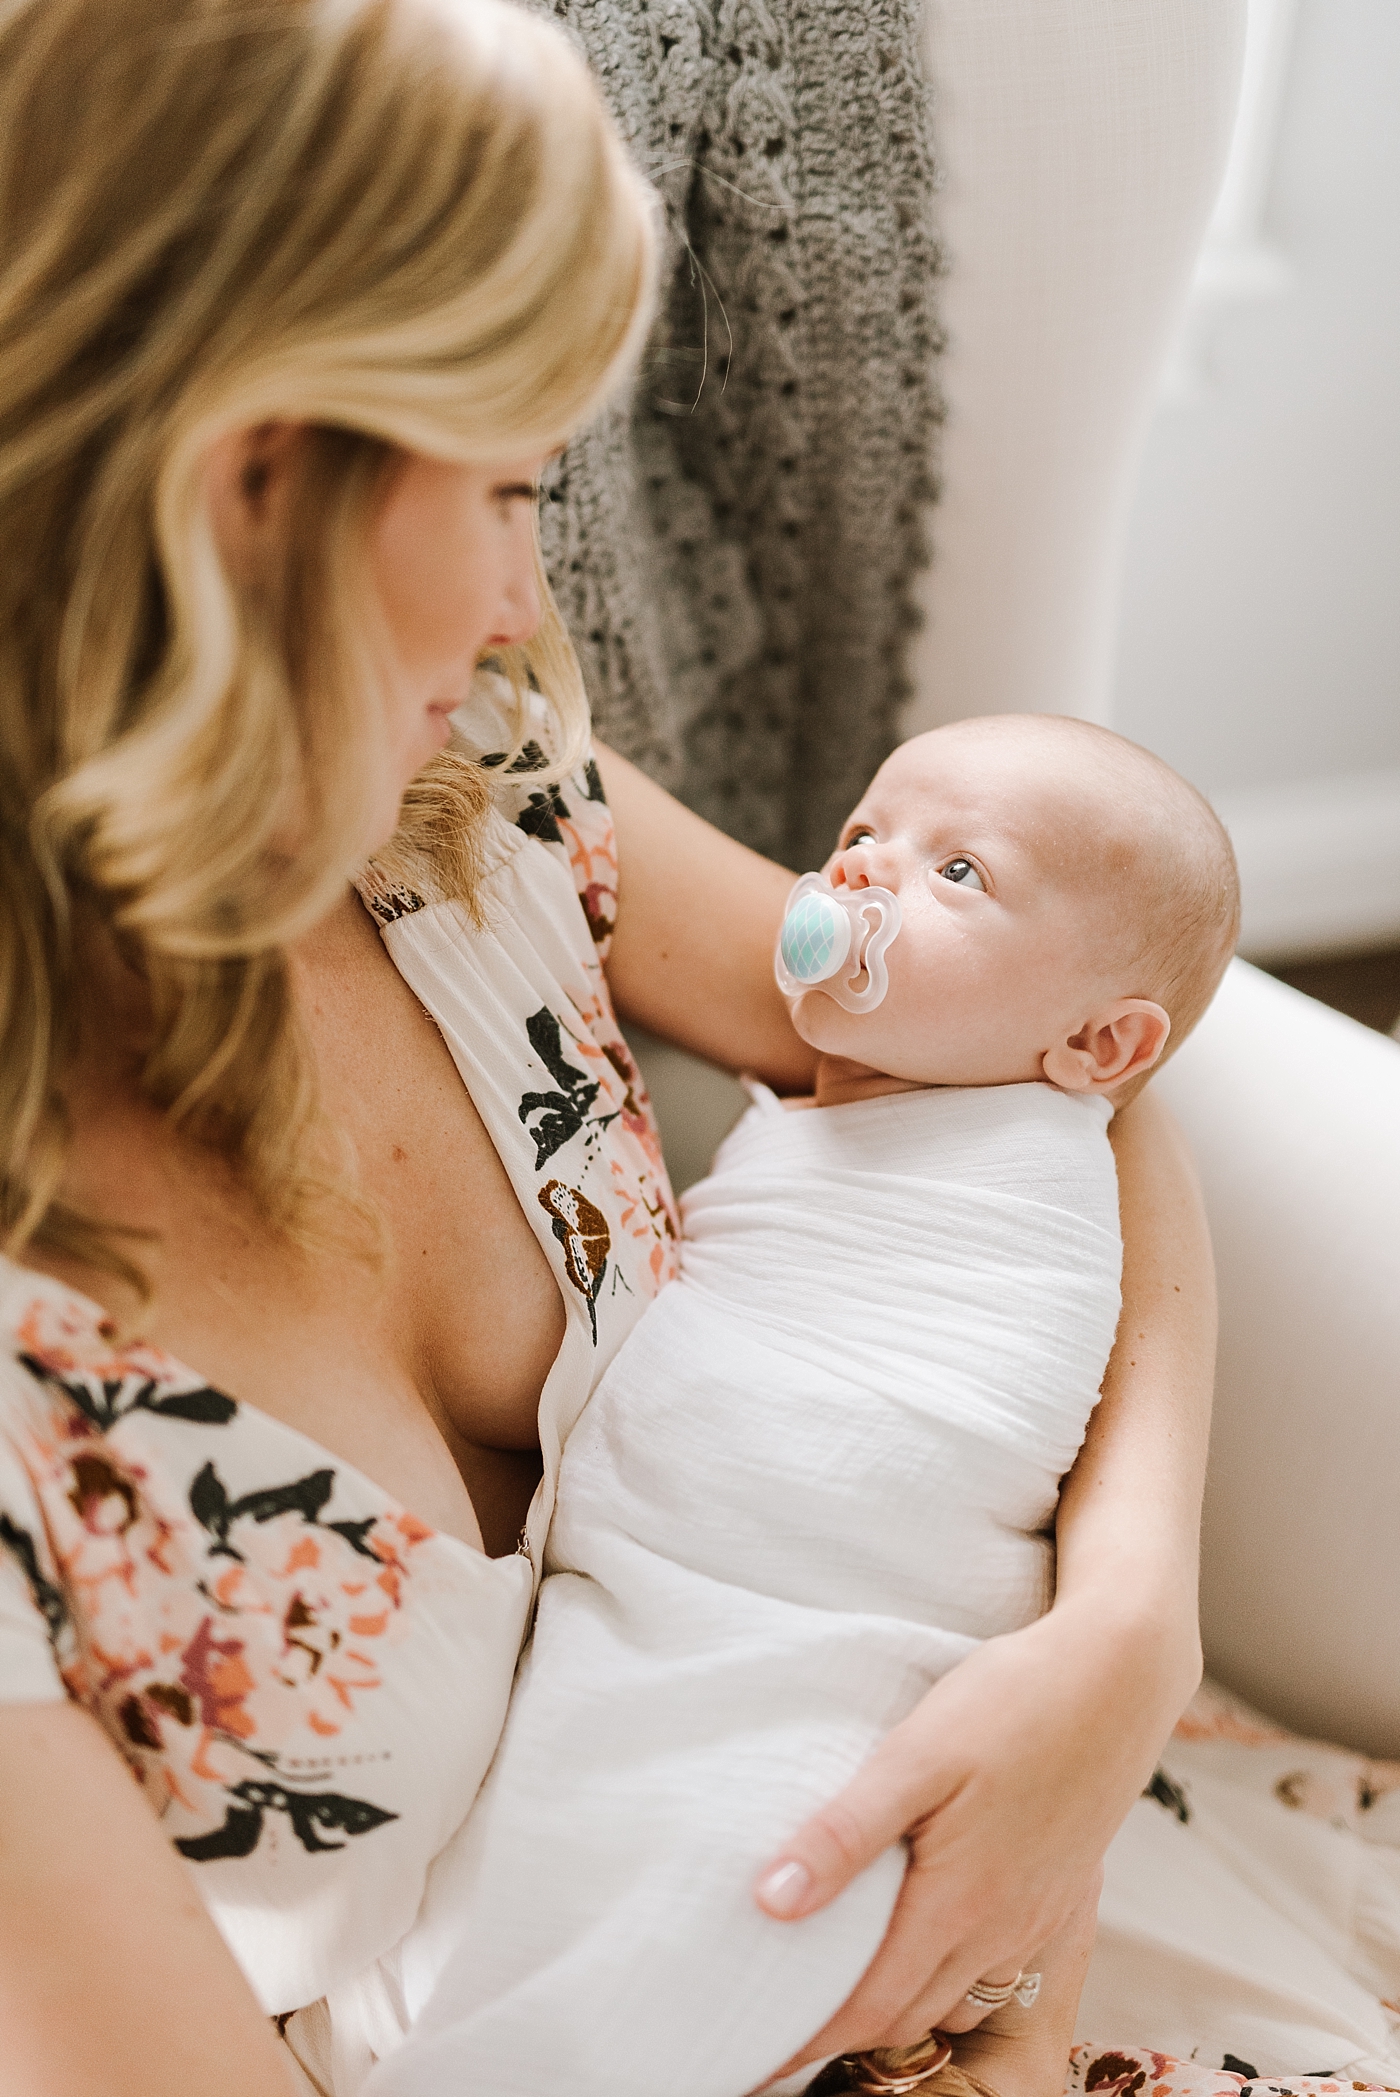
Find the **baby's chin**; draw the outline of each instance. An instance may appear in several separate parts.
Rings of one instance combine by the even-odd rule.
[[[926,1055],[911,1055],[899,1023],[881,1024],[887,1018],[883,1011],[868,1015],[850,1013],[818,989],[812,989],[789,1006],[794,1028],[801,1038],[824,1057],[891,1081],[891,1085],[929,1086],[947,1082],[945,1076],[930,1065]]]
[[[789,1004],[789,1012],[795,1031],[810,1046],[824,1053],[849,1054],[849,1048],[841,1037],[848,1034],[851,1018],[834,1001],[819,990],[811,989]]]
[[[794,1029],[807,1044],[825,1055],[846,1060],[872,1071],[883,1071],[878,1034],[866,1017],[850,1013],[819,989],[808,991],[790,1007]]]

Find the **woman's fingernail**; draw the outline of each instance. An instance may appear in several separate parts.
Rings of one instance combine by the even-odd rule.
[[[793,1915],[802,1907],[812,1887],[812,1874],[805,1865],[793,1859],[775,1866],[760,1879],[757,1890],[760,1900],[769,1911],[779,1915]]]

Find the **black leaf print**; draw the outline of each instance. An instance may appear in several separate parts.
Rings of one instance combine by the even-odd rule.
[[[260,1780],[247,1780],[229,1788],[230,1803],[222,1826],[202,1836],[176,1839],[176,1849],[194,1862],[251,1855],[261,1837],[266,1811],[286,1812],[298,1841],[309,1854],[344,1849],[346,1843],[321,1841],[318,1829],[338,1831],[354,1838],[395,1820],[399,1816],[368,1802],[333,1793],[297,1793],[278,1783]]]
[[[538,1113],[541,1118],[529,1129],[536,1146],[535,1168],[537,1172],[582,1128],[600,1090],[599,1084],[567,1062],[564,1055],[561,1022],[547,1006],[526,1018],[526,1033],[532,1049],[561,1090],[549,1092],[529,1092],[522,1097],[518,1112],[521,1123],[528,1125],[530,1115]]]
[[[559,826],[560,819],[568,820],[569,811],[557,789],[551,786],[547,792],[534,791],[530,794],[528,803],[516,819],[517,825],[525,834],[547,843],[564,844],[563,836]]]
[[[535,1170],[539,1171],[584,1126],[586,1114],[576,1103],[560,1093],[528,1093],[522,1097],[518,1116],[524,1124],[532,1113],[540,1111],[540,1118],[530,1131],[536,1145]]]
[[[44,1618],[51,1644],[56,1644],[69,1619],[68,1607],[62,1591],[46,1577],[41,1566],[33,1536],[6,1513],[0,1511],[0,1542],[17,1560],[24,1574],[35,1606]]]
[[[1159,1766],[1142,1795],[1153,1799],[1173,1814],[1185,1826],[1192,1819],[1185,1791]]]
[[[508,775],[534,772],[545,769],[549,761],[537,740],[528,739],[507,768]],[[484,768],[493,768],[504,765],[508,753],[503,751],[485,754],[480,761]]]
[[[563,1052],[563,1034],[560,1019],[547,1007],[543,1007],[526,1020],[526,1031],[531,1047],[556,1083],[569,1091],[585,1096],[584,1105],[590,1105],[597,1094],[598,1085],[588,1079],[586,1074],[568,1062]]]
[[[236,1401],[210,1387],[204,1387],[193,1391],[175,1394],[147,1407],[162,1417],[177,1418],[198,1424],[224,1425],[233,1419],[237,1410]]]
[[[211,1425],[226,1425],[237,1415],[237,1401],[207,1386],[158,1397],[159,1384],[149,1377],[135,1373],[122,1377],[61,1375],[40,1358],[22,1353],[18,1359],[39,1382],[66,1395],[91,1423],[105,1434],[131,1412],[141,1410],[160,1416]]]
[[[229,1806],[222,1826],[202,1836],[190,1838],[177,1838],[174,1846],[188,1859],[199,1862],[246,1857],[254,1851],[261,1836],[263,1825],[263,1811],[258,1807]]]
[[[327,1467],[288,1484],[259,1489],[231,1500],[212,1462],[207,1462],[193,1481],[189,1495],[190,1509],[201,1526],[216,1539],[210,1556],[227,1556],[242,1563],[242,1555],[228,1539],[234,1522],[246,1518],[262,1524],[288,1512],[300,1513],[308,1526],[319,1526],[319,1515],[332,1495],[335,1473]]]
[[[219,1478],[212,1462],[206,1462],[191,1484],[189,1495],[189,1504],[194,1517],[204,1529],[225,1541],[229,1524],[228,1510],[230,1505],[226,1489]]]
[[[366,1833],[396,1818],[394,1814],[366,1802],[334,1794],[305,1795],[288,1793],[284,1805],[298,1838],[307,1851],[333,1850],[345,1847],[345,1843],[325,1842],[318,1839],[315,1829],[339,1830],[352,1837]]]
[[[320,1525],[342,1537],[359,1555],[371,1559],[377,1564],[382,1563],[380,1554],[373,1549],[366,1540],[369,1534],[375,1527],[379,1518],[372,1515],[364,1518],[341,1520]]]
[[[582,776],[585,786],[586,798],[591,802],[607,805],[606,795],[596,761],[590,758],[583,768]]]

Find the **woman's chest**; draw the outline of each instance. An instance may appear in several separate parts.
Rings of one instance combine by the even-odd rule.
[[[375,1344],[400,1368],[450,1442],[516,1450],[535,1447],[539,1396],[564,1334],[565,1314],[556,1273],[526,1215],[496,1147],[435,1023],[394,968],[374,931],[359,913],[373,948],[361,970],[343,969],[315,1005],[316,1051],[327,1118],[354,1149],[357,1179],[377,1219],[380,1240]],[[345,1305],[353,1329],[364,1299],[362,1282],[357,1300]]]
[[[155,1286],[151,1304],[136,1320],[141,1338],[198,1368],[213,1386],[274,1417],[348,1461],[434,1528],[477,1542],[479,1521],[492,1548],[511,1548],[535,1480],[526,1463],[492,1454],[534,1449],[539,1396],[565,1329],[560,1287],[438,1030],[400,978],[367,920],[334,945],[311,976],[304,1008],[330,1157],[358,1200],[327,1196],[307,1247],[270,1235],[218,1162],[180,1146],[140,1108],[95,1115],[78,1133],[73,1194],[89,1211],[117,1216],[150,1234],[141,1254]]]

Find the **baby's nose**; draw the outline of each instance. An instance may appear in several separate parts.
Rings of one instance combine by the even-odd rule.
[[[845,886],[851,889],[860,889],[877,885],[890,885],[882,879],[881,870],[876,864],[877,852],[866,844],[857,844],[838,852],[832,864],[828,877],[833,887]]]

